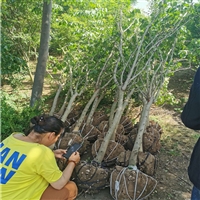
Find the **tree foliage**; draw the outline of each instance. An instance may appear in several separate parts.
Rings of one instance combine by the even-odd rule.
[[[139,10],[132,7],[132,1],[127,0],[113,1],[104,0],[98,1],[62,1],[53,1],[49,49],[49,61],[47,64],[47,71],[56,74],[60,74],[56,82],[62,85],[67,95],[70,90],[69,100],[76,92],[81,94],[81,98],[78,96],[73,102],[85,100],[83,104],[87,102],[93,94],[97,87],[98,78],[101,71],[107,61],[108,57],[112,51],[112,58],[110,59],[106,69],[101,77],[101,87],[113,78],[109,85],[104,89],[104,102],[112,103],[114,99],[117,87],[121,86],[123,91],[126,87],[130,92],[132,88],[138,88],[148,96],[148,91],[144,91],[144,82],[154,76],[153,72],[158,70],[158,63],[166,59],[170,48],[173,48],[173,63],[166,62],[163,71],[166,72],[159,76],[163,81],[165,75],[171,76],[175,70],[182,66],[197,65],[199,60],[199,2],[194,5],[183,1],[165,0],[167,1],[151,1],[151,12],[147,15],[142,14]],[[27,73],[29,60],[36,61],[38,56],[40,31],[41,31],[42,7],[42,2],[32,1],[16,1],[6,0],[2,2],[2,73],[3,77],[10,75],[17,74],[22,75],[22,72]],[[132,76],[136,71],[140,72],[137,81],[137,85],[131,85],[133,79],[127,79],[134,64],[135,67]],[[191,13],[190,18],[185,15],[186,11]],[[144,73],[147,69],[153,73],[146,74]],[[138,90],[136,94],[132,94],[131,99],[138,95]],[[148,25],[152,28],[147,29]],[[160,12],[156,13],[159,8]]]
[[[38,21],[40,21],[41,17],[41,7],[39,2],[33,1],[15,1],[7,0],[2,2],[1,7],[2,5],[2,27],[1,31],[2,37],[2,45],[1,49],[2,55],[2,62],[1,67],[2,79],[11,77],[9,80],[12,80],[14,74],[27,74],[28,68],[28,61],[35,58],[37,53],[37,49],[39,44],[39,40],[40,28]]]

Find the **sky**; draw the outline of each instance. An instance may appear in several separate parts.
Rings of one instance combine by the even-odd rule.
[[[138,0],[136,5],[135,6],[135,7],[145,11],[148,11],[148,2],[145,0]]]
[[[146,13],[148,10],[148,2],[145,0],[138,0],[136,5],[135,6],[135,7],[145,11]],[[199,0],[193,0],[194,4],[195,3],[199,2]]]

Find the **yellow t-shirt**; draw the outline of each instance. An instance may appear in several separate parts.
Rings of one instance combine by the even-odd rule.
[[[43,145],[36,143],[30,143],[19,140],[13,137],[14,132],[13,134],[0,143],[1,165],[1,189],[0,196],[2,200],[39,200],[42,194],[49,184],[58,180],[62,176],[62,172],[58,168],[54,154],[49,148]]]

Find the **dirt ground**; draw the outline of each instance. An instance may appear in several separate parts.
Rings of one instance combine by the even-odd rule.
[[[161,144],[162,144],[160,152],[156,155],[157,161],[157,166],[156,173],[154,177],[157,181],[157,185],[155,191],[146,199],[151,200],[190,200],[192,185],[188,178],[187,169],[192,151],[196,141],[199,137],[199,133],[195,131],[189,129],[185,127],[182,123],[180,119],[180,109],[176,109],[175,106],[164,106],[162,107],[152,106],[150,114],[150,118],[158,122],[161,126],[163,130],[163,133],[161,137]],[[170,80],[169,87],[171,91],[177,98],[181,99],[183,98],[187,99],[194,74],[194,71],[188,70],[190,71],[184,72],[180,71]],[[109,200],[113,199],[110,194],[110,188],[105,188],[107,189],[102,190],[97,194],[91,195],[82,193],[79,193],[77,200],[94,200]],[[183,101],[182,106],[185,105]]]

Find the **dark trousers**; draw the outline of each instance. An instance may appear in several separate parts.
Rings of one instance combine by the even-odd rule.
[[[193,185],[192,193],[191,200],[200,200],[200,190],[198,189],[194,186]]]

